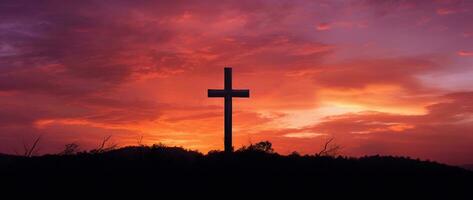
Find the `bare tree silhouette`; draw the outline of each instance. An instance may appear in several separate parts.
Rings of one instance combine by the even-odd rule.
[[[143,140],[143,135],[140,135],[137,140],[137,145],[140,146],[144,146],[142,142]]]
[[[320,151],[321,152],[316,153],[316,156],[325,156],[334,157],[338,155],[342,147],[340,145],[334,144],[331,142],[335,139],[333,138],[331,138],[324,142],[323,150],[322,148]]]
[[[105,152],[116,149],[118,146],[119,145],[113,142],[109,142],[112,136],[110,135],[106,137],[102,140],[102,141],[99,147],[90,151],[92,153],[100,153]]]
[[[41,135],[39,135],[34,141],[32,145],[30,146],[28,146],[23,140],[23,147],[24,151],[23,156],[28,157],[30,157],[36,153],[37,153],[38,147],[38,145],[41,139]]]

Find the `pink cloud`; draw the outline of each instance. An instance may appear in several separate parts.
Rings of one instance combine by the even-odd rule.
[[[469,51],[461,50],[462,51],[458,51],[457,54],[460,56],[473,56],[473,51]]]
[[[316,28],[317,31],[324,31],[329,30],[331,29],[331,25],[327,23],[321,23],[317,25]]]
[[[405,88],[405,89],[415,91],[423,88],[420,81],[415,77],[416,75],[435,71],[440,69],[442,63],[436,63],[439,61],[434,61],[427,57],[411,58],[389,58],[381,59],[359,60],[352,60],[324,67],[317,73],[313,74],[313,78],[317,85],[320,85],[324,87],[341,88],[362,88],[371,84],[398,85]]]
[[[455,14],[457,11],[453,9],[447,8],[440,8],[436,10],[436,13],[439,15],[446,15]]]

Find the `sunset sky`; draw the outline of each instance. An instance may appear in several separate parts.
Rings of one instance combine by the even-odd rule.
[[[144,144],[162,143],[206,152],[223,148],[223,98],[207,98],[207,88],[223,88],[223,66],[233,66],[233,88],[248,88],[252,93],[250,99],[233,99],[233,131],[235,148],[264,140],[271,141],[276,151],[284,155],[296,151],[303,154],[314,154],[320,150],[323,142],[330,138],[343,147],[341,154],[349,156],[374,155],[401,155],[453,164],[473,164],[473,0],[383,0],[308,0],[162,1],[105,1],[40,1],[2,0],[0,4],[0,153],[13,153],[23,151],[23,143],[30,144],[41,134],[39,154],[60,152],[67,143],[76,142],[85,150],[97,147],[104,137],[111,135],[113,141],[121,146],[136,145],[141,137]]]

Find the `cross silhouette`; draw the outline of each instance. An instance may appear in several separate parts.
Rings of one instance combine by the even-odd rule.
[[[249,89],[240,90],[236,90],[232,89],[232,68],[228,67],[224,67],[224,89],[208,89],[208,97],[224,97],[225,102],[224,113],[224,146],[225,152],[229,153],[233,151],[232,140],[232,98],[235,97],[245,98],[249,98]]]

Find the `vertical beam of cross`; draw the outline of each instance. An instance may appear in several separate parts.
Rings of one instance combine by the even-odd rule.
[[[246,89],[242,90],[234,90],[232,87],[232,68],[228,67],[224,67],[224,90],[218,89],[208,89],[208,97],[224,97],[225,104],[224,109],[224,146],[225,152],[229,153],[233,151],[232,140],[232,98],[235,97],[245,98],[249,98],[249,90]]]
[[[224,68],[224,88],[225,92],[224,103],[224,143],[225,152],[229,152],[233,151],[232,140],[232,95],[231,97],[232,89],[232,68]]]

